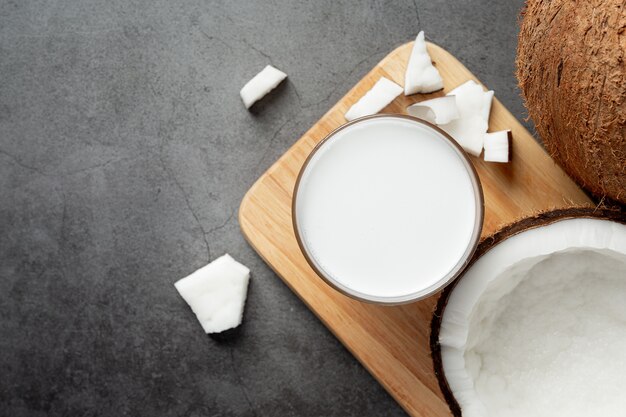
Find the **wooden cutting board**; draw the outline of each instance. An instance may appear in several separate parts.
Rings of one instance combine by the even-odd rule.
[[[412,42],[395,49],[375,67],[284,154],[249,190],[242,202],[239,213],[239,222],[245,236],[255,250],[401,405],[411,416],[451,416],[443,399],[433,372],[428,340],[431,315],[438,296],[407,305],[392,307],[376,306],[355,301],[337,292],[322,281],[308,265],[300,251],[295,238],[291,218],[292,195],[297,174],[312,148],[331,131],[346,122],[343,116],[349,107],[369,90],[380,77],[385,76],[402,86],[407,62],[412,46]],[[489,235],[502,225],[534,212],[573,205],[590,205],[591,201],[571,179],[560,169],[526,130],[498,100],[494,98],[489,125],[490,131],[511,129],[513,136],[512,162],[508,164],[486,163],[479,158],[471,157],[481,180],[485,199],[485,219],[482,236]],[[430,43],[427,48],[444,81],[445,91],[426,95],[401,96],[384,109],[382,113],[404,113],[407,106],[413,103],[442,95],[469,79],[477,80],[464,66],[445,50]]]

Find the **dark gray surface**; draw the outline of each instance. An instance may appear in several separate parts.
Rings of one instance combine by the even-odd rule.
[[[240,200],[258,176],[384,55],[424,28],[427,37],[449,50],[471,69],[517,117],[525,116],[513,79],[517,15],[523,1],[396,1],[350,2],[327,1],[215,2],[195,0],[0,0],[0,415],[5,416],[273,416],[402,416],[400,408],[259,258],[243,239],[236,218]],[[208,338],[171,284],[227,251],[253,270],[243,328],[227,343]],[[269,62],[289,74],[288,82],[251,112],[245,110],[237,93],[243,84]]]

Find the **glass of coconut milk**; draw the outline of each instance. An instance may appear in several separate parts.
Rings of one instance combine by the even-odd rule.
[[[464,269],[477,246],[483,221],[483,195],[478,177],[468,157],[452,138],[435,126],[414,117],[403,115],[376,115],[362,118],[346,124],[332,132],[315,147],[302,167],[295,186],[292,211],[293,224],[298,243],[307,261],[322,279],[339,291],[358,300],[382,304],[399,304],[421,299],[436,292],[450,282]]]

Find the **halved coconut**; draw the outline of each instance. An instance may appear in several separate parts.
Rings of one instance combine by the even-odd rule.
[[[460,278],[443,292],[432,321],[431,346],[435,369],[442,391],[454,415],[466,417],[623,416],[626,409],[626,257],[626,213],[588,209],[565,209],[525,219],[505,228],[480,244],[473,261]]]

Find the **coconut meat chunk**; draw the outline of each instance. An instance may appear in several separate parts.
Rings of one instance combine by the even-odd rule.
[[[481,153],[483,148],[484,136],[488,128],[487,122],[478,114],[472,114],[463,116],[444,125],[438,126],[447,133],[468,153],[474,156],[479,156]]]
[[[511,142],[512,138],[510,130],[494,132],[485,134],[484,141],[484,161],[493,162],[505,163],[509,162],[510,158]]]
[[[433,66],[431,58],[428,53],[425,39],[424,32],[420,31],[415,40],[412,51],[410,56],[405,74],[405,78],[404,93],[406,96],[418,93],[429,93],[443,89],[443,80],[437,69]]]
[[[556,417],[623,416],[626,405],[626,301],[626,226],[613,221],[587,218],[563,220],[521,232],[494,246],[471,266],[450,294],[441,320],[439,338],[444,375],[448,385],[461,409],[463,417]]]
[[[350,108],[345,114],[345,118],[349,121],[353,120],[357,118],[378,113],[381,110],[392,102],[397,97],[402,93],[402,87],[390,80],[382,76],[371,89],[353,105]]]
[[[494,91],[493,90],[489,90],[483,94],[483,97],[481,109],[481,114],[484,120],[488,123],[489,121],[491,108],[494,95]]]
[[[488,124],[492,101],[494,94],[493,90],[485,91],[482,86],[481,86],[473,80],[468,80],[468,81],[460,85],[448,93],[447,95],[454,96],[456,97],[456,101],[461,117],[477,114],[480,115]]]
[[[445,96],[437,98],[423,101],[412,105],[407,108],[408,113],[413,116],[427,121],[439,125],[448,123],[459,118],[459,112],[456,104],[456,100],[455,96]]]
[[[227,254],[226,254],[175,283],[175,287],[183,298],[189,305],[206,333],[218,333],[236,327],[241,323],[247,292],[250,270]]]
[[[244,85],[240,92],[240,95],[246,108],[250,108],[254,103],[262,98],[281,83],[288,75],[270,65],[268,65],[260,72]]]
[[[457,87],[446,95],[456,97],[456,103],[460,117],[446,124],[440,125],[442,129],[452,136],[466,152],[474,156],[479,156],[482,151],[483,147],[484,136],[488,129],[488,122],[493,95],[493,91],[489,91],[485,92],[481,86],[472,80],[470,80],[465,83]]]

